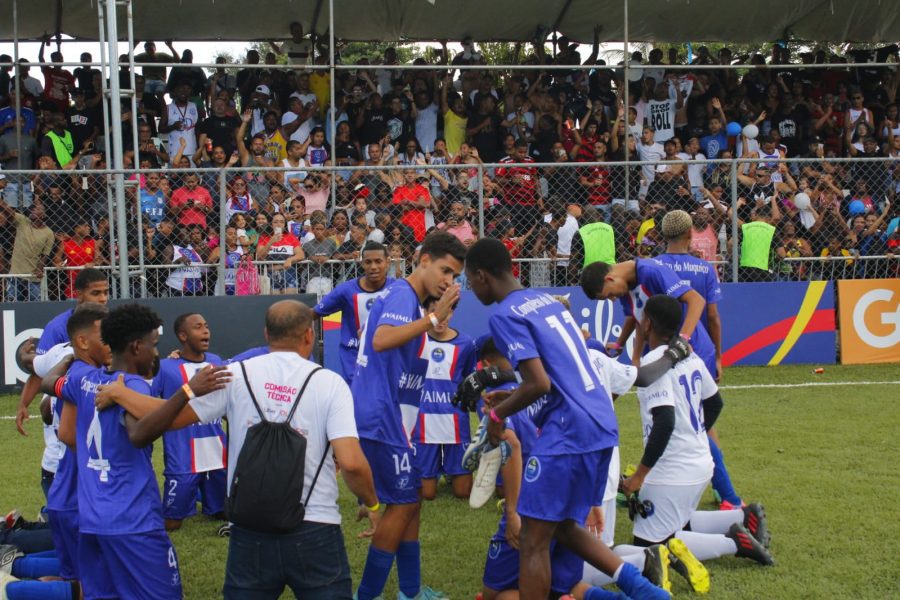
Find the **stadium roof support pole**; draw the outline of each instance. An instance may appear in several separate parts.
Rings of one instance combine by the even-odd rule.
[[[132,161],[133,168],[138,169],[140,164],[139,123],[138,100],[136,90],[136,72],[134,58],[134,38],[133,5],[129,0],[126,7],[127,13],[128,50],[129,66],[131,119],[130,119],[133,140],[132,147],[133,156]],[[146,286],[145,258],[143,227],[143,212],[140,208],[140,173],[134,182],[135,186],[134,191],[137,202],[135,213],[138,235],[137,234],[139,270],[139,280],[141,284],[141,297],[147,297]]]
[[[318,36],[316,30],[323,0],[317,0],[314,9],[309,31],[311,43],[311,51],[314,62],[317,57],[316,49]]]
[[[100,63],[101,71],[108,68],[109,63],[107,54],[106,35],[106,21],[104,15],[103,3],[98,1],[97,5],[98,17],[98,39],[100,51]],[[103,122],[106,124],[110,123],[109,113],[110,109],[110,103],[105,101],[108,97],[108,77],[101,76],[101,96],[104,100],[101,104],[102,108]],[[113,192],[108,179],[103,178],[107,196],[107,210],[110,220],[114,212],[114,203]],[[110,221],[109,232],[109,248],[116,248],[116,225]],[[105,156],[109,159],[111,155],[109,130],[103,135]],[[114,279],[111,283],[113,293],[117,293],[118,283]]]
[[[732,241],[731,257],[732,261],[732,282],[738,282],[739,261],[738,250],[738,242],[739,238],[737,201],[738,197],[738,177],[737,179],[738,166],[737,159],[733,157],[731,165],[731,199],[732,217],[731,221]]]
[[[124,167],[123,157],[121,95],[118,64],[117,5],[116,0],[102,0],[106,10],[106,18],[110,99],[110,128],[112,139],[112,168],[116,170],[112,177],[114,186],[118,245],[118,258],[120,289],[119,290],[120,298],[126,299],[130,298],[128,279],[128,255],[126,209],[123,171]],[[131,0],[122,0],[126,6],[130,6]]]
[[[330,117],[328,124],[330,137],[332,159],[332,164],[336,164],[335,148],[336,140],[336,122],[338,117],[336,109],[335,76],[335,45],[334,22],[334,0],[329,0],[329,75],[330,97],[328,110]],[[336,196],[335,173],[331,173],[329,185],[331,196],[331,204],[332,210],[336,210]]]
[[[18,0],[13,0],[12,9],[12,15],[14,34],[14,44],[13,48],[15,65],[13,71],[15,78],[16,96],[15,107],[16,114],[15,125],[16,148],[21,150],[21,139],[22,135],[21,118],[21,94],[17,92],[21,89],[21,72],[19,66],[19,55],[18,50],[19,46],[18,31]],[[17,178],[16,191],[19,207],[24,207],[24,189],[25,187],[24,180]],[[17,167],[21,169],[21,163],[17,159]]]
[[[630,85],[629,74],[629,14],[628,10],[629,0],[623,0],[623,60],[623,83],[624,93],[623,102],[625,134],[625,147],[623,152],[625,164],[625,182],[624,195],[627,208],[630,198],[630,186],[631,178],[628,164],[630,156],[628,137],[631,133],[629,123],[629,106],[630,96],[629,89]],[[638,139],[635,143],[639,143]]]

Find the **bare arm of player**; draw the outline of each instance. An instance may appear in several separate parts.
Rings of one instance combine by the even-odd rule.
[[[57,431],[57,438],[68,447],[74,449],[75,445],[77,409],[75,405],[68,402],[64,402],[61,413],[59,427]]]
[[[374,486],[374,482],[370,466],[363,453],[358,438],[347,437],[330,440],[336,461],[340,466],[340,472],[350,491],[363,502],[363,508],[377,506],[379,502]],[[360,534],[360,537],[369,537],[374,534],[381,516],[379,511],[366,510],[370,525],[369,529]]]
[[[715,346],[716,366],[716,373],[713,374],[717,383],[721,378],[723,373],[721,351],[722,330],[721,325],[721,320],[716,303],[711,303],[706,305],[708,326],[708,332]]]
[[[31,373],[26,381],[22,390],[16,416],[16,427],[19,433],[24,436],[28,435],[24,428],[24,423],[30,418],[29,413],[29,407],[37,393],[40,391],[42,379]]]
[[[521,528],[521,520],[517,512],[517,504],[521,487],[522,472],[523,466],[521,447],[518,437],[512,430],[505,430],[500,437],[510,445],[511,453],[505,465],[501,467],[504,485],[503,489],[506,502],[505,509],[507,520],[505,534],[507,542],[515,549],[519,549],[519,535]]]
[[[678,298],[682,303],[687,305],[687,309],[680,333],[683,337],[690,338],[693,334],[695,329],[703,313],[706,303],[702,296],[694,290],[689,290]]]
[[[421,318],[404,325],[382,325],[377,328],[372,340],[372,347],[377,353],[402,346],[411,340],[426,333],[432,326],[431,319],[427,315]],[[457,283],[447,288],[441,297],[433,306],[433,312],[439,321],[444,321],[449,315],[452,308],[459,299],[460,287]]]
[[[627,316],[624,322],[619,336],[616,342],[619,352],[624,347],[627,341],[635,329],[636,325],[636,319],[632,316]],[[611,344],[607,344],[608,349]],[[616,349],[615,347],[610,349]]]
[[[519,362],[518,369],[523,382],[507,398],[497,403],[492,412],[499,418],[500,422],[489,419],[488,424],[488,432],[491,443],[495,445],[499,443],[504,426],[503,419],[529,406],[551,389],[551,383],[540,358],[532,358]]]
[[[56,386],[60,379],[64,378],[70,366],[74,359],[74,356],[70,355],[64,358],[51,369],[43,379],[33,375],[36,379],[38,383],[38,388],[34,393],[40,392],[52,396],[57,396],[57,391]]]

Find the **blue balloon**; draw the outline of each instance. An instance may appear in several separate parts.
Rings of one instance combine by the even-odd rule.
[[[742,128],[740,124],[736,122],[729,122],[726,127],[726,132],[728,136],[737,136],[741,134]]]
[[[849,207],[849,214],[852,216],[862,215],[866,213],[866,209],[865,205],[862,201],[857,199],[850,202]]]

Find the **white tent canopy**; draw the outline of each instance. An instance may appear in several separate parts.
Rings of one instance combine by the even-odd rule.
[[[790,36],[802,40],[840,42],[876,42],[900,40],[900,13],[896,0],[754,0],[750,2],[724,2],[720,0],[629,0],[629,39],[647,41],[725,41],[735,43],[767,42]],[[478,41],[529,41],[538,25],[553,28],[579,42],[590,42],[595,24],[602,24],[601,41],[623,41],[624,0],[514,0],[334,0],[335,35],[346,40],[420,40],[459,39],[468,34]],[[289,21],[300,21],[306,30],[324,34],[328,27],[329,0],[133,0],[134,34],[138,40],[258,40],[287,38]],[[98,39],[97,0],[18,0],[18,38],[35,40],[46,34],[55,34],[57,30],[78,39]],[[13,40],[13,0],[0,0],[0,39]],[[126,32],[124,8],[119,8],[119,31]]]

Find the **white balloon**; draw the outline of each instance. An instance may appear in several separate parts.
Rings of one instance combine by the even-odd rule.
[[[793,199],[793,204],[800,210],[806,210],[810,207],[811,203],[811,199],[806,193],[800,192],[795,195]]]
[[[757,126],[753,124],[748,124],[743,128],[742,132],[743,136],[749,139],[754,139],[759,135],[759,130]]]

